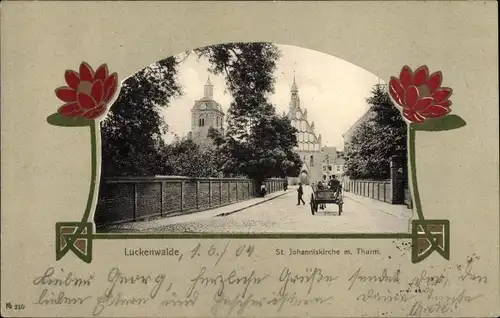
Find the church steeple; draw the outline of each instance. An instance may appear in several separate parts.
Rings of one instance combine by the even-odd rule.
[[[210,75],[208,75],[208,78],[206,83],[204,87],[204,97],[207,98],[212,99],[213,97],[213,86],[210,79]]]
[[[291,93],[290,108],[293,111],[298,107],[300,106],[300,101],[298,92],[298,88],[296,83],[295,74],[295,70],[294,73],[293,83],[290,90]]]
[[[298,93],[298,89],[296,83],[295,72],[294,70],[294,74],[293,83],[291,87],[291,90],[290,90],[293,96],[293,93]]]

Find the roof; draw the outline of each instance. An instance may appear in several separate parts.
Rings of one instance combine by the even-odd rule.
[[[341,135],[343,136],[348,134],[355,129],[363,122],[369,118],[373,113],[372,109],[370,107],[352,126],[346,131]]]
[[[195,103],[192,109],[192,111],[199,110],[203,111],[204,110],[214,110],[220,112],[223,116],[224,114],[221,104],[220,104],[212,99],[208,98],[202,98],[202,99],[195,101]]]

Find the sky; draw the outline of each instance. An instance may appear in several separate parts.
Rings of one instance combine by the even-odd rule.
[[[384,82],[375,75],[355,65],[331,55],[299,47],[284,45],[277,45],[281,52],[281,56],[277,63],[276,74],[275,92],[270,98],[278,113],[288,112],[290,97],[290,88],[293,82],[294,71],[299,92],[302,109],[307,109],[309,122],[314,121],[316,134],[322,134],[323,140],[323,145],[343,149],[343,141],[342,134],[347,131],[352,124],[369,109],[366,100],[369,95],[373,85]],[[181,137],[186,136],[191,127],[191,110],[196,100],[203,97],[204,86],[209,75],[208,69],[209,65],[208,61],[204,59],[198,59],[195,55],[191,55],[178,66],[178,82],[183,86],[183,95],[171,101],[170,105],[162,111],[165,120],[169,127],[169,133],[164,137],[169,143],[175,134]],[[223,75],[217,76],[210,74],[210,79],[214,86],[214,99],[221,104],[225,114],[231,101],[231,95],[225,91],[225,80]]]

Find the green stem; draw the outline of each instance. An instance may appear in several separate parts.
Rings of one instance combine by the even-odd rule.
[[[411,193],[413,197],[413,202],[415,209],[417,213],[418,219],[424,220],[420,199],[417,180],[416,162],[415,157],[415,129],[410,122],[408,125],[408,153],[410,169],[411,187]]]
[[[422,209],[420,197],[417,180],[416,162],[415,158],[416,154],[415,148],[415,129],[412,123],[408,123],[408,153],[410,169],[411,187],[411,194],[412,192],[414,206],[419,220],[424,222],[424,217]],[[427,226],[421,225],[426,237],[432,246],[431,251],[437,248],[437,242],[434,238]]]
[[[81,222],[88,222],[89,217],[95,202],[97,199],[97,188],[99,183],[98,180],[98,172],[97,174],[98,166],[97,168],[98,163],[97,161],[98,151],[97,147],[98,143],[98,139],[100,136],[100,131],[99,127],[100,123],[98,120],[93,120],[90,126],[91,150],[91,176],[89,193],[86,208]]]

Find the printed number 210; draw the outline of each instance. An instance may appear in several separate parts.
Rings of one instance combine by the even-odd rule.
[[[12,310],[23,310],[25,309],[25,305],[23,304],[12,304],[11,302],[7,302],[5,306],[7,308],[5,309]]]

